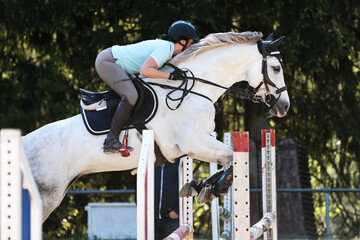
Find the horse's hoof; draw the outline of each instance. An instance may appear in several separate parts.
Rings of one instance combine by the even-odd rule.
[[[191,183],[187,183],[183,185],[179,193],[179,196],[182,197],[192,197],[198,195],[198,193],[191,185]],[[193,182],[193,181],[197,184],[196,180],[192,180],[191,182]]]
[[[208,202],[210,202],[216,198],[216,196],[212,194],[212,190],[211,192],[212,186],[210,185],[206,185],[201,191],[199,194],[198,199],[198,203],[201,204]]]

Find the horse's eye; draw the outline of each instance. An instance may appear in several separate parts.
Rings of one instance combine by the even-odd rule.
[[[272,66],[272,67],[275,72],[279,72],[281,68],[280,66]]]

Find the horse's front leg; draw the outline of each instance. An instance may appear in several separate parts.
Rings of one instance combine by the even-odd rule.
[[[213,162],[222,165],[224,170],[219,171],[205,180],[198,183],[194,180],[190,183],[184,185],[180,191],[180,196],[182,197],[195,196],[199,194],[198,201],[200,204],[211,200],[219,196],[227,193],[232,183],[232,168],[228,168],[232,161],[233,153],[232,148],[219,141],[214,137],[205,132],[201,132],[200,134],[190,136],[192,137],[187,138],[186,145],[180,145],[183,147],[184,153],[188,153],[188,156],[192,158],[208,162]],[[227,169],[225,173],[224,169]]]
[[[190,140],[189,142],[189,138],[186,142],[185,148],[189,149],[182,149],[184,153],[188,153],[188,156],[192,158],[208,162],[212,162],[217,163],[221,165],[226,169],[229,167],[232,160],[233,154],[231,147],[230,147],[214,138],[214,137],[202,131],[198,136],[191,136]]]

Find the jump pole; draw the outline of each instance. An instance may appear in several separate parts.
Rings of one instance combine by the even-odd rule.
[[[220,236],[221,240],[245,239],[244,236],[249,236],[250,239],[256,239],[268,231],[272,232],[268,236],[264,236],[264,239],[273,239],[277,240],[276,215],[276,193],[275,138],[275,130],[262,130],[262,166],[263,186],[265,186],[262,191],[264,205],[263,210],[263,217],[257,223],[250,227],[250,205],[249,201],[250,197],[249,172],[249,136],[248,132],[224,133],[224,143],[231,147],[231,137],[233,137],[233,168],[233,184],[229,193],[224,196],[224,206],[218,209],[223,217],[224,226],[223,231]],[[213,238],[218,239],[219,230],[213,229],[218,226],[219,218],[218,213],[213,213],[216,210],[212,211]],[[210,174],[214,174],[214,169]]]
[[[183,198],[179,198],[179,220],[180,226],[187,225],[191,227],[192,229],[193,225],[193,197],[185,197]],[[179,192],[181,188],[181,187],[187,183],[190,183],[193,178],[193,159],[189,157],[184,157],[180,159],[179,170]],[[188,240],[193,239],[192,235],[187,238]]]
[[[154,222],[154,156],[154,134],[152,130],[143,130],[143,136],[139,162],[138,166],[137,175],[137,239],[150,240],[154,240],[155,233],[154,230],[155,229]]]
[[[234,236],[233,219],[233,208],[233,187],[235,185],[232,185],[229,192],[224,196],[223,203],[223,209],[226,209],[229,213],[230,217],[225,217],[223,213],[223,231],[221,232],[220,239],[223,240],[223,239],[228,240],[231,235],[231,240],[234,240]],[[224,133],[224,142],[227,146],[232,147],[232,134],[227,132],[228,133]]]
[[[230,191],[224,196],[223,203],[223,207],[219,205],[219,198],[215,198],[211,203],[211,207],[212,229],[212,239],[228,240],[232,235],[231,239],[233,240],[232,213],[232,189],[232,185]],[[227,146],[232,147],[232,133],[224,133],[224,142]],[[210,163],[210,176],[214,174],[219,170],[217,163]],[[224,231],[220,232],[220,215],[222,216],[223,222],[223,230]],[[216,131],[211,136],[217,137]]]
[[[21,131],[17,129],[2,129],[0,132],[0,215],[0,239],[13,240],[42,240],[42,202],[27,159],[22,147]]]
[[[276,216],[277,212],[276,199],[277,199],[276,194],[276,177],[275,138],[275,130],[261,130],[262,148],[262,185],[263,207],[263,217],[266,213],[273,212]],[[264,240],[278,240],[277,233],[277,222],[276,220],[272,227],[268,231],[264,233]]]
[[[192,232],[192,226],[189,224],[182,224],[182,225],[167,237],[162,240],[173,240],[192,239],[191,234]],[[190,236],[191,238],[189,238]]]
[[[143,130],[143,137],[137,173],[137,239],[153,240],[155,235],[154,214],[154,134],[152,130]],[[178,236],[182,237],[184,234],[188,235],[190,230],[192,230],[193,222],[193,197],[189,197],[180,199],[180,227],[170,237]],[[193,160],[188,157],[183,157],[179,165],[180,170],[179,173],[179,178],[180,182],[179,186],[191,181],[193,176],[192,171]],[[193,238],[187,237],[188,240]]]
[[[233,202],[234,232],[234,239],[245,239],[245,236],[250,236],[250,197],[249,174],[249,136],[248,132],[234,132],[233,135]]]
[[[215,198],[215,199],[211,201],[211,212],[212,232],[212,238],[215,239],[220,239],[220,225],[219,206],[219,198]],[[218,171],[218,164],[216,163],[211,163],[209,164],[210,172],[210,177]],[[214,131],[211,135],[216,138],[217,138],[217,133],[215,132]]]
[[[213,239],[219,239],[220,237],[220,231],[219,233],[220,227],[219,206],[219,198],[215,198],[215,199],[211,201],[211,212],[212,230],[212,235]],[[217,163],[210,163],[210,177],[218,171],[218,168]]]

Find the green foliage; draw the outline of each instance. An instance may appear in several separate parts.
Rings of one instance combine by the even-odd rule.
[[[313,187],[359,187],[360,149],[360,133],[359,129],[360,93],[359,75],[360,57],[359,2],[354,0],[284,1],[276,0],[272,1],[210,0],[193,1],[183,0],[176,1],[134,0],[110,1],[80,0],[0,0],[0,108],[0,126],[21,128],[24,134],[53,121],[69,117],[78,113],[78,89],[103,90],[107,88],[97,76],[94,67],[94,61],[98,52],[115,44],[125,44],[155,37],[167,31],[168,26],[175,20],[185,19],[195,23],[201,37],[213,32],[230,31],[260,31],[267,35],[273,31],[277,37],[287,35],[280,48],[285,64],[285,78],[291,99],[290,113],[283,119],[272,119],[270,123],[277,131],[277,138],[292,136],[305,143],[310,148],[312,181]],[[84,206],[89,201],[116,201],[123,197],[85,196],[66,196],[61,205],[44,225],[45,235],[55,239],[86,232]],[[256,118],[265,117],[265,110],[236,99],[228,98],[216,118],[219,137],[224,131],[249,129],[254,119],[249,113],[250,109]],[[93,175],[81,178],[73,187],[79,189],[122,188],[134,188],[134,180],[128,181],[127,173]],[[359,204],[351,201],[351,195],[342,194],[346,197],[331,196],[337,204],[333,213],[347,219],[347,226],[359,226],[360,218],[358,211]],[[348,228],[346,232],[340,230],[343,226],[341,221],[336,221],[332,237],[343,238],[359,237],[359,227]],[[207,214],[198,212],[200,228],[205,227],[208,218],[200,219]],[[132,196],[124,196],[124,200],[131,200]],[[320,234],[324,231],[319,227]]]

